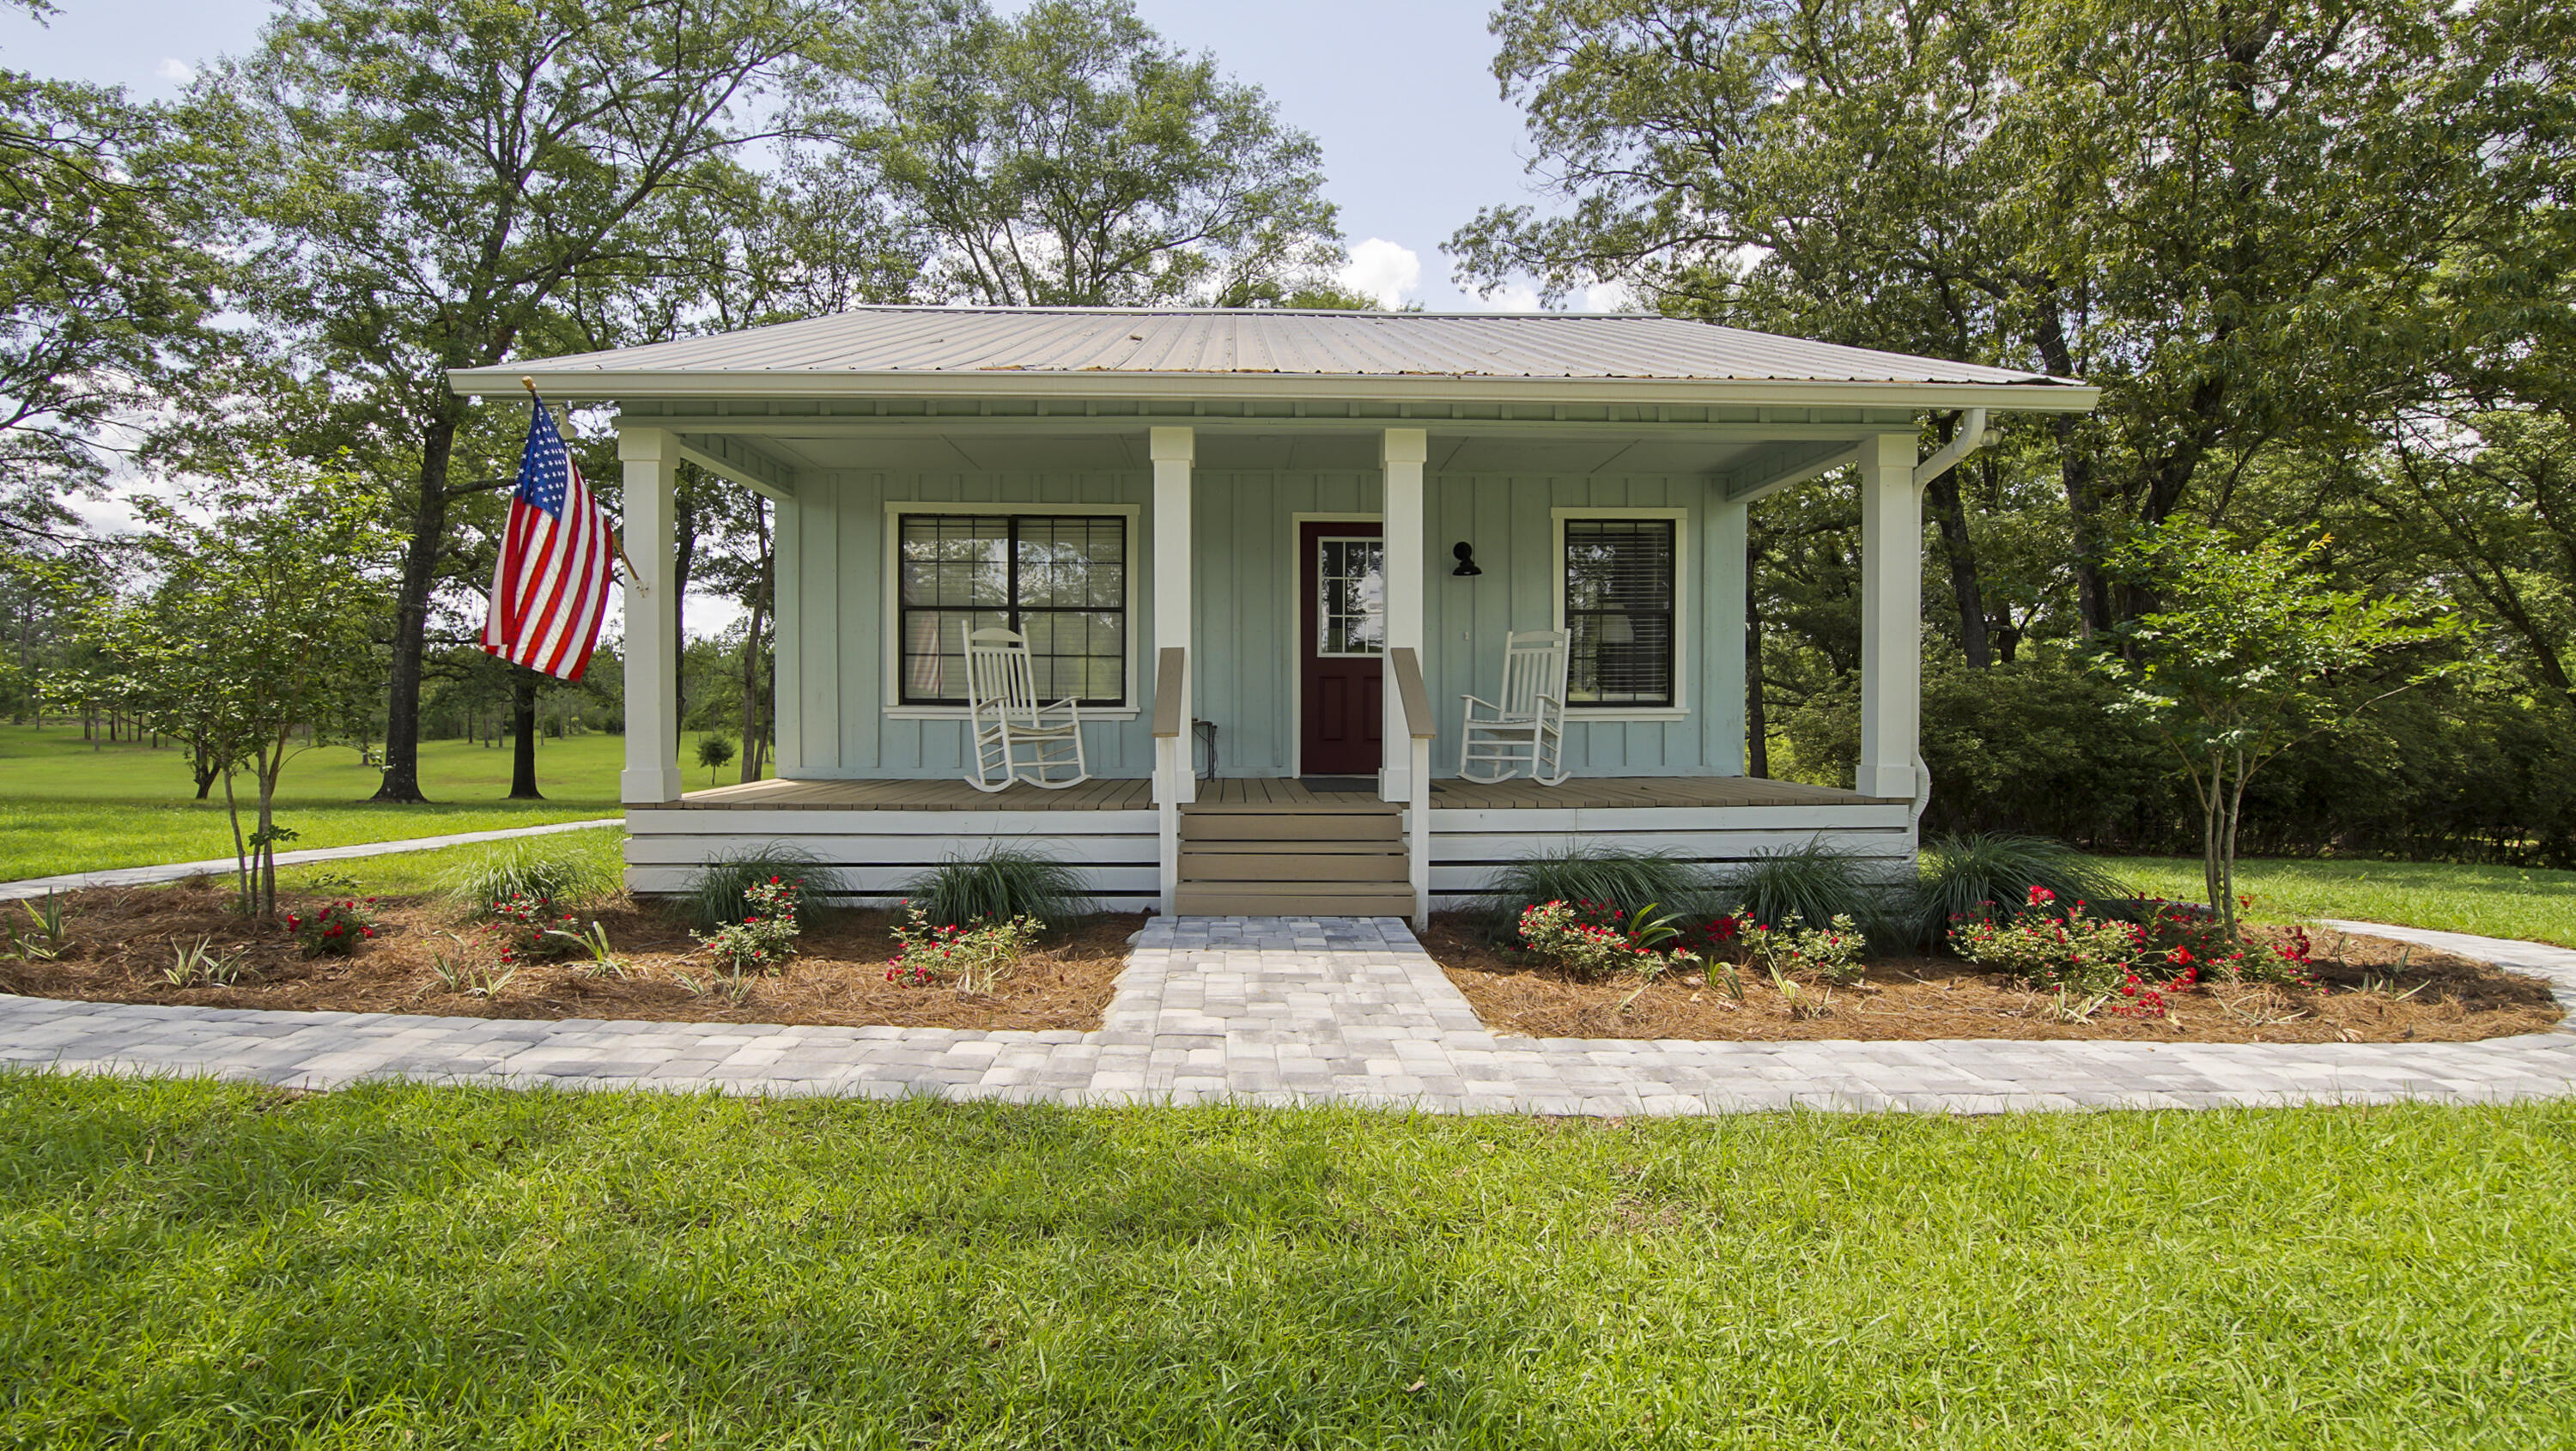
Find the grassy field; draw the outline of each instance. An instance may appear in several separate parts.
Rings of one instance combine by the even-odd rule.
[[[1783,1116],[1652,1123],[1408,1119],[1351,1112],[1086,1111],[982,1105],[755,1102],[378,1087],[300,1099],[245,1087],[0,1077],[0,1443],[23,1446],[1161,1446],[2530,1447],[2576,1443],[2576,1322],[2565,1313],[2576,1199],[2576,1104],[1986,1118]]]
[[[0,881],[70,872],[229,856],[234,847],[222,800],[196,803],[186,761],[178,750],[128,746],[92,749],[74,728],[0,728]],[[422,743],[422,782],[433,806],[367,805],[380,776],[347,747],[320,747],[291,760],[280,784],[280,822],[299,833],[289,848],[334,846],[616,815],[623,737],[591,735],[540,743],[538,765],[543,802],[507,802],[511,753],[447,739]],[[706,770],[691,766],[684,775],[692,789],[708,784]]]
[[[2576,946],[2576,872],[2446,864],[2339,860],[2267,859],[2239,862],[2239,892],[2253,897],[2252,913],[2260,920],[2289,920],[2338,917]],[[2151,894],[2194,901],[2203,898],[2201,864],[2194,858],[2118,858],[2107,863],[2118,874]]]

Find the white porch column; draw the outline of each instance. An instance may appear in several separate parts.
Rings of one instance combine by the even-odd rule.
[[[668,591],[674,563],[674,512],[678,440],[664,430],[622,429],[619,436],[624,495],[623,544],[641,581],[627,583],[623,592],[626,759],[620,782],[621,801],[638,805],[677,801],[682,793],[675,684],[678,652],[677,622]]]
[[[1746,679],[1749,503],[1726,499],[1712,487],[1703,578],[1706,592],[1703,611],[1708,637],[1703,656],[1711,675],[1703,696],[1703,759],[1720,776],[1743,776],[1745,768],[1747,717]]]
[[[1165,767],[1156,786],[1157,800],[1184,803],[1195,801],[1194,698],[1197,661],[1191,657],[1193,609],[1192,583],[1194,430],[1187,427],[1155,427],[1150,430],[1150,454],[1154,468],[1153,646],[1158,658],[1160,650],[1177,646],[1185,651],[1180,694],[1180,739],[1177,770]]]
[[[1427,544],[1424,473],[1427,460],[1427,433],[1419,428],[1385,429],[1382,442],[1385,615],[1385,650],[1407,648],[1425,655],[1425,555]],[[1381,800],[1412,801],[1411,733],[1392,674],[1384,684]],[[1432,665],[1426,657],[1421,663],[1427,671]]]
[[[1864,437],[1859,455],[1862,514],[1862,692],[1856,790],[1871,796],[1910,799],[1916,794],[1920,711],[1921,491],[1913,481],[1917,442],[1914,432]]]

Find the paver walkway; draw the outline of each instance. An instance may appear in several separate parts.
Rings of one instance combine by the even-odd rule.
[[[284,867],[450,847],[622,825],[622,818],[608,818],[321,848],[298,849],[277,853],[277,865]],[[196,875],[225,876],[239,870],[233,857],[199,861],[68,874],[0,883],[0,902],[37,898],[53,892],[177,881]]]
[[[1182,917],[1148,923],[1097,1033],[516,1020],[109,1005],[0,996],[0,1066],[120,1073],[202,1073],[296,1087],[331,1087],[371,1078],[876,1097],[920,1094],[1082,1103],[1335,1102],[1453,1112],[1683,1114],[1784,1107],[1972,1112],[2089,1107],[2168,1107],[2410,1099],[2478,1103],[2576,1094],[2576,1030],[2459,1044],[2221,1044],[2043,1041],[1733,1043],[1519,1038],[1488,1032],[1399,920]],[[2504,961],[2551,978],[2562,1001],[2576,1004],[2576,951],[2456,935],[2340,922],[2335,925]]]

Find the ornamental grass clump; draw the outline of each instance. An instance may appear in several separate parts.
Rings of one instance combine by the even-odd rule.
[[[782,843],[773,842],[716,856],[696,873],[677,907],[694,928],[711,933],[743,922],[750,913],[749,893],[765,883],[783,882],[794,886],[793,909],[800,924],[809,922],[820,904],[813,899],[838,889],[839,877],[810,852]]]
[[[1580,846],[1523,857],[1496,872],[1487,889],[1486,904],[1501,924],[1516,925],[1530,907],[1549,904],[1599,904],[1600,910],[1621,912],[1633,918],[1660,904],[1689,905],[1705,901],[1710,883],[1703,868],[1669,854]]]
[[[2110,903],[2131,895],[2108,868],[2098,860],[2057,840],[2009,833],[1949,834],[1926,844],[1919,876],[1906,896],[1905,912],[1917,942],[1936,946],[1945,940],[1953,923],[1982,917],[2009,918],[2028,910],[2028,894],[2033,887],[2045,889],[2053,900]]]
[[[774,974],[796,955],[795,940],[801,931],[798,922],[799,884],[780,875],[746,887],[742,919],[706,935],[695,934],[722,973],[738,982],[750,974]]]
[[[891,929],[899,945],[886,967],[886,982],[921,986],[947,982],[962,994],[989,995],[1010,968],[1035,947],[1047,924],[1027,914],[962,924],[936,922],[924,908],[906,901],[903,905],[905,920]]]
[[[1729,873],[1722,885],[1737,904],[1737,917],[1744,922],[1780,926],[1795,918],[1804,923],[1830,923],[1839,918],[1851,919],[1851,932],[1864,940],[1886,914],[1888,889],[1865,878],[1861,858],[1816,839],[1800,846],[1761,851]]]
[[[465,906],[476,918],[493,918],[498,905],[518,898],[541,903],[574,903],[607,889],[612,875],[601,857],[599,841],[585,846],[541,838],[504,844],[479,854],[450,874],[443,883],[447,897]],[[600,842],[613,841],[613,834],[601,834]]]
[[[906,910],[918,909],[933,926],[969,927],[1027,917],[1039,923],[1070,921],[1080,916],[1088,895],[1078,874],[1069,864],[1029,851],[996,847],[976,855],[956,857],[912,880],[906,887]]]
[[[306,957],[352,956],[362,942],[377,936],[377,924],[370,909],[375,900],[372,896],[362,903],[354,899],[335,900],[307,913],[287,913],[284,922]]]

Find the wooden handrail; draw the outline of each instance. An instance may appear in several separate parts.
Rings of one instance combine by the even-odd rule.
[[[1416,649],[1410,647],[1395,647],[1387,653],[1395,678],[1410,737],[1417,740],[1435,738],[1437,733]]]
[[[1177,737],[1183,733],[1184,701],[1185,651],[1181,646],[1163,647],[1159,652],[1152,733],[1156,738]]]

